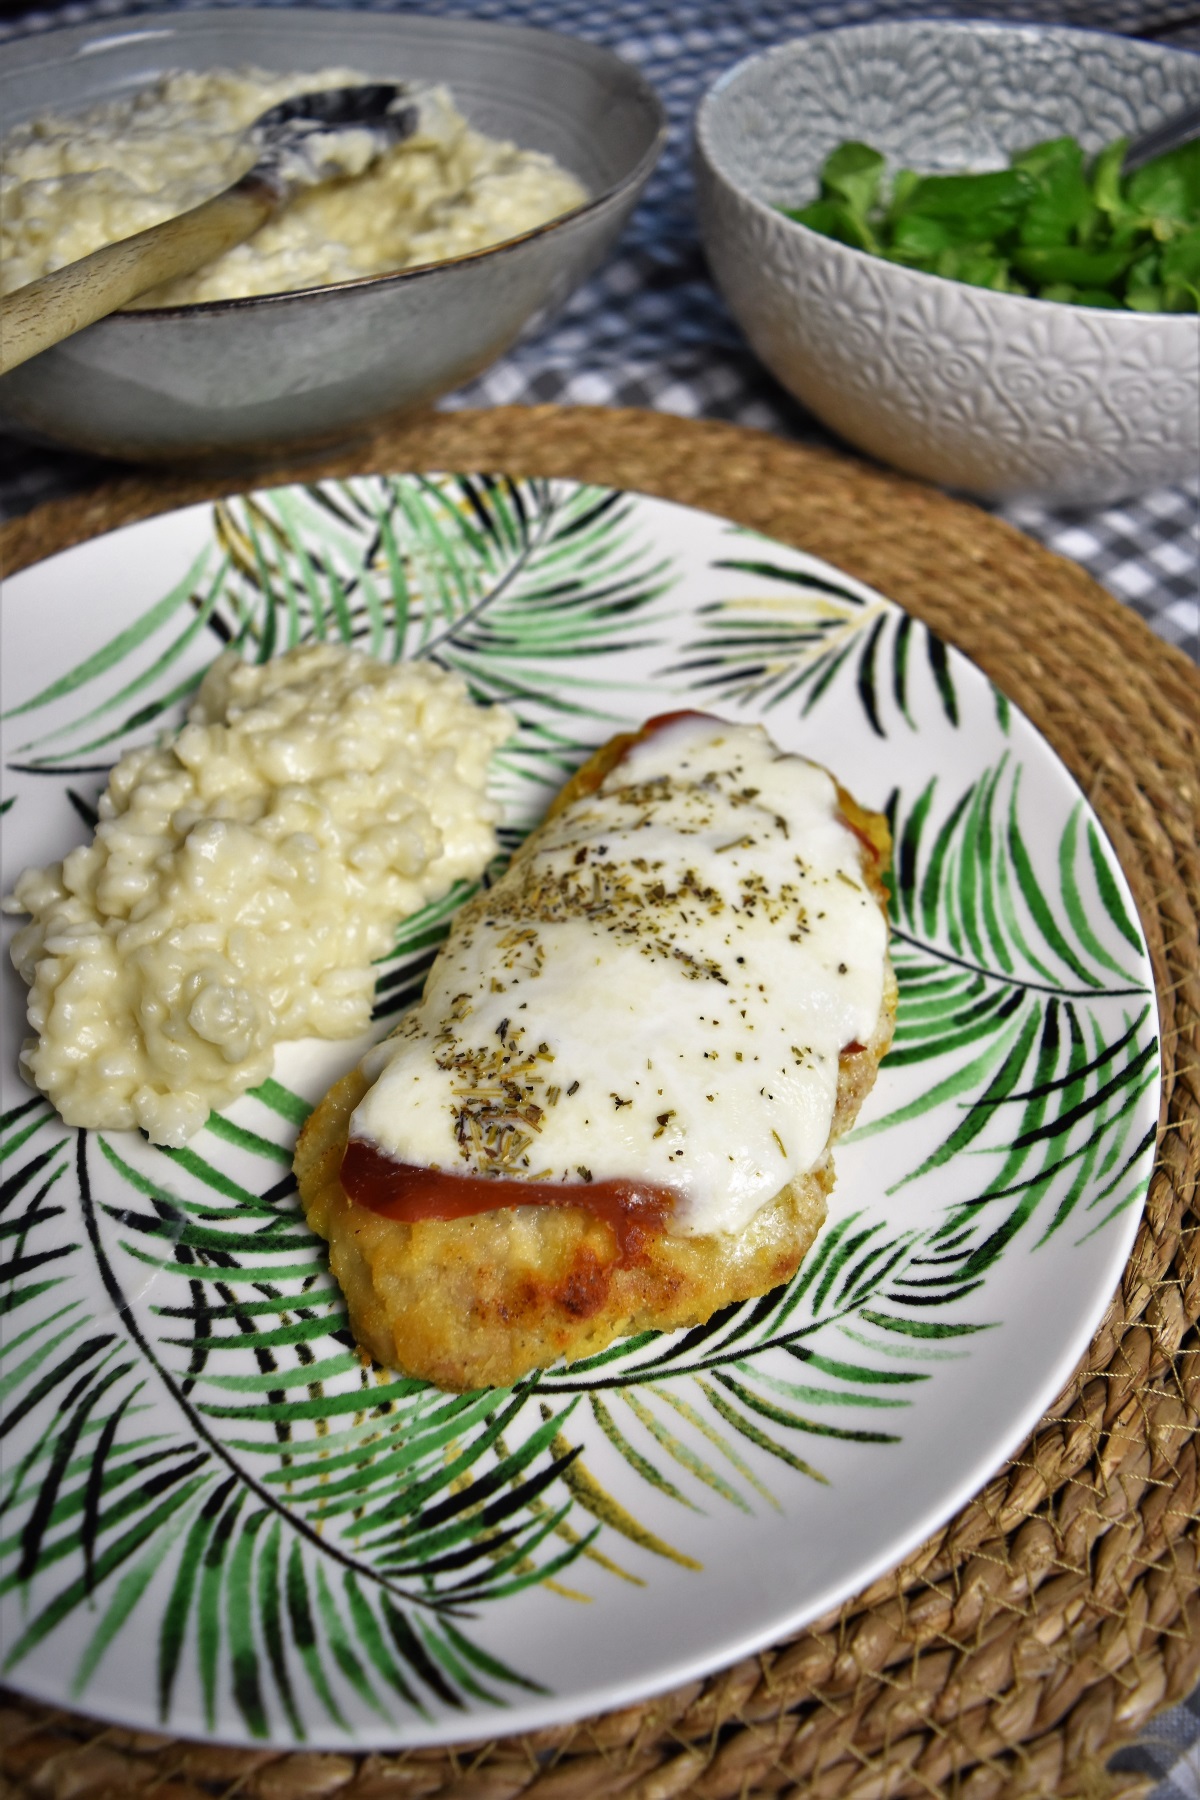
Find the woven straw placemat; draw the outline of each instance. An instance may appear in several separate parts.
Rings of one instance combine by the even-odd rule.
[[[739,428],[629,411],[511,408],[425,417],[316,465],[270,471],[269,481],[380,470],[471,469],[568,476],[641,490],[714,511],[825,557],[896,599],[971,656],[1042,730],[1076,777],[1105,825],[1135,894],[1156,971],[1164,1051],[1161,1140],[1144,1220],[1120,1288],[1074,1378],[1026,1446],[953,1521],[889,1576],[794,1638],[701,1683],[574,1726],[459,1748],[362,1755],[222,1749],[116,1729],[6,1695],[0,1701],[0,1793],[50,1800],[396,1800],[429,1796],[441,1800],[746,1800],[775,1793],[824,1800],[896,1800],[909,1795],[974,1800],[1122,1800],[1145,1791],[1145,1777],[1107,1774],[1106,1759],[1200,1680],[1200,1437],[1200,1241],[1194,1209],[1200,1138],[1200,675],[1087,576],[984,513],[901,478]],[[125,521],[250,483],[131,475],[82,498],[48,505],[0,532],[0,556],[10,570]]]

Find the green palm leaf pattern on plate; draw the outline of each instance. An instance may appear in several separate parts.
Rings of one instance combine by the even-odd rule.
[[[1130,1094],[1150,1095],[1158,1078],[1153,995],[1131,951],[1138,935],[1104,860],[1099,835],[1078,801],[1069,815],[1058,845],[1057,893],[1046,895],[1033,865],[1019,811],[1021,770],[1004,759],[964,790],[935,831],[929,816],[937,782],[928,784],[897,831],[897,884],[892,948],[905,1001],[890,1059],[891,1070],[914,1070],[953,1056],[960,1062],[953,1075],[933,1082],[920,1096],[859,1129],[864,1138],[952,1098],[961,1112],[951,1131],[903,1181],[908,1181],[964,1152],[997,1157],[999,1165],[973,1198],[954,1209],[934,1240],[957,1248],[940,1259],[964,1281],[979,1282],[991,1258],[1056,1195],[1043,1237],[1063,1228],[1088,1190],[1093,1230],[1141,1195],[1141,1184],[1129,1171],[1144,1156],[1154,1132],[1131,1140]],[[1093,929],[1083,897],[1085,881],[1095,889],[1092,904],[1122,956],[1113,954]],[[986,1237],[977,1245],[968,1227],[987,1220]]]
[[[1158,1059],[1147,960],[1112,854],[1059,764],[978,673],[886,600],[814,559],[699,515],[607,489],[471,475],[363,479],[254,494],[185,514],[146,559],[166,577],[91,625],[69,667],[40,663],[7,708],[8,820],[23,821],[22,861],[90,821],[110,762],[174,718],[219,648],[261,658],[315,636],[458,668],[478,697],[510,705],[519,727],[496,767],[508,855],[568,769],[611,731],[681,704],[734,709],[831,765],[864,800],[889,809],[896,845],[892,927],[901,998],[896,1042],[864,1119],[842,1148],[830,1222],[793,1283],[669,1337],[646,1333],[502,1391],[453,1397],[361,1362],[321,1245],[303,1225],[289,1165],[295,1134],[315,1096],[359,1053],[356,1046],[296,1046],[281,1052],[275,1075],[174,1153],[127,1134],[69,1132],[40,1098],[6,1077],[0,1171],[0,1576],[5,1678],[34,1692],[146,1724],[276,1744],[434,1741],[520,1728],[613,1701],[819,1610],[946,1512],[938,1455],[959,1456],[957,1482],[983,1478],[1089,1324],[1114,1278],[1147,1177]],[[376,1035],[416,998],[466,884],[403,923],[377,975]],[[1058,1302],[1039,1374],[1010,1375],[1007,1347],[1042,1330],[1034,1301],[1048,1283]],[[762,1542],[791,1572],[747,1595],[722,1574]],[[880,1486],[904,1497],[906,1524],[870,1512]]]
[[[312,639],[345,642],[381,658],[424,658],[463,674],[477,699],[518,706],[526,729],[507,758],[519,780],[534,772],[551,787],[560,785],[576,747],[565,720],[623,717],[605,697],[605,659],[635,652],[671,579],[670,561],[639,533],[633,500],[615,491],[534,480],[457,476],[325,482],[217,503],[212,537],[168,593],[86,658],[12,710],[14,716],[31,715],[68,696],[83,695],[120,670],[121,683],[50,732],[21,746],[24,767],[94,772],[116,758],[124,742],[171,717],[194,690],[215,649],[227,646],[256,661]]]
[[[876,736],[885,737],[898,720],[914,731],[916,723],[910,698],[922,679],[932,683],[936,702],[951,725],[959,724],[959,703],[950,656],[944,643],[921,623],[858,582],[809,558],[779,556],[777,546],[746,532],[756,554],[722,558],[718,567],[771,584],[772,592],[725,596],[698,609],[697,622],[703,629],[686,643],[684,656],[663,673],[682,676],[711,702],[752,706],[765,714],[794,703],[807,716],[841,675],[852,676],[865,723]],[[993,697],[1003,719],[1007,704],[997,690]]]

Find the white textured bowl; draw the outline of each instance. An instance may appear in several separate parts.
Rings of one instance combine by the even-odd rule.
[[[868,141],[895,162],[931,171],[1004,165],[1011,150],[1066,132],[1091,149],[1155,125],[1187,100],[1200,100],[1200,56],[1134,40],[1064,28],[922,22],[851,27],[813,35],[750,58],[722,76],[703,101],[696,120],[696,173],[701,230],[714,277],[755,350],[780,381],[828,426],[868,453],[913,474],[991,499],[1032,496],[1058,504],[1103,502],[1190,477],[1200,468],[1200,317],[1103,310],[994,293],[901,267],[821,236],[777,211],[815,198],[821,163],[843,139]]]
[[[662,107],[641,74],[604,48],[561,34],[475,20],[285,6],[227,6],[132,17],[30,36],[6,46],[0,74],[0,117],[6,127],[45,110],[73,111],[134,90],[167,69],[252,66],[289,71],[350,65],[374,77],[446,82],[473,124],[488,133],[552,155],[582,181],[592,198],[576,211],[494,247],[442,263],[284,294],[113,314],[0,378],[0,426],[52,442],[126,459],[252,464],[291,450],[350,442],[374,423],[412,410],[465,381],[502,354],[531,323],[556,308],[607,254],[655,165],[666,137]]]

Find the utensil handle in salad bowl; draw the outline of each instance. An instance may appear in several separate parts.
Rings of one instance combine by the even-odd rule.
[[[1200,101],[1193,101],[1171,115],[1158,126],[1131,141],[1122,160],[1122,173],[1130,174],[1159,156],[1179,147],[1200,135]]]
[[[183,214],[109,245],[29,283],[0,299],[0,376],[164,282],[188,274],[250,236],[276,208],[282,195],[276,186],[251,174],[220,194]]]

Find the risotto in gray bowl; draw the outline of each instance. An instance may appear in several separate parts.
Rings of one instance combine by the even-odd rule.
[[[418,407],[477,373],[562,302],[606,255],[652,170],[665,138],[662,108],[643,78],[606,50],[556,34],[459,20],[242,8],[142,17],[118,34],[101,24],[45,34],[10,46],[0,78],[0,114],[5,122],[0,291],[7,291],[198,203],[238,178],[251,158],[242,133],[263,110],[294,93],[362,80],[410,83],[419,116],[415,132],[373,166],[304,193],[242,245],[14,369],[0,380],[0,425],[36,439],[128,459],[239,464],[350,441],[375,423]]]

